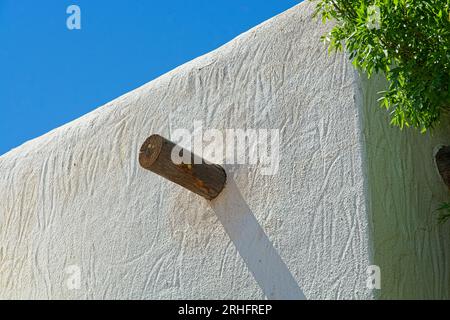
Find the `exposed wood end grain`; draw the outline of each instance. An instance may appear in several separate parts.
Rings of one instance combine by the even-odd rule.
[[[450,146],[445,146],[440,149],[436,155],[436,163],[440,174],[445,184],[450,188]]]

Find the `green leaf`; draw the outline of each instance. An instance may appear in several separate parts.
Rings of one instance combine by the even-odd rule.
[[[324,21],[335,20],[335,24],[326,38],[330,51],[346,50],[354,67],[370,76],[376,73],[383,73],[389,83],[389,87],[380,100],[380,106],[391,110],[391,123],[400,128],[411,126],[424,133],[433,128],[438,122],[443,111],[450,109],[450,1],[436,0],[321,0],[317,0],[317,8]],[[380,28],[376,29],[367,27],[368,16],[379,11]]]

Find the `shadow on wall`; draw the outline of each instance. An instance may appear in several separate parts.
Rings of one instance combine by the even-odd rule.
[[[387,83],[383,77],[375,76],[369,80],[363,76],[361,85],[364,128],[364,138],[366,142],[365,156],[368,175],[368,188],[370,200],[370,214],[372,225],[373,263],[381,268],[381,289],[377,297],[381,299],[450,299],[450,275],[447,268],[450,263],[450,240],[449,225],[438,225],[436,209],[444,202],[448,200],[448,191],[437,170],[434,155],[435,146],[449,145],[450,129],[447,125],[436,126],[431,134],[422,134],[412,129],[399,130],[389,124],[390,118],[388,113],[380,107],[377,100],[378,92],[386,89]],[[441,124],[448,124],[448,117],[441,119]]]
[[[268,299],[306,299],[301,289],[265,233],[247,204],[243,198],[233,178],[228,174],[226,187],[218,197],[210,203],[212,208],[250,271]]]

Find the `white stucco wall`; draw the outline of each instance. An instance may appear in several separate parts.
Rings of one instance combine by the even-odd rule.
[[[334,299],[372,299],[376,294],[366,288],[366,269],[381,253],[374,253],[373,249],[390,250],[389,235],[397,230],[387,230],[386,237],[374,236],[373,201],[382,201],[368,179],[379,169],[369,170],[368,155],[382,156],[377,150],[367,149],[368,133],[378,128],[365,120],[367,88],[342,54],[329,56],[319,38],[327,28],[311,18],[313,4],[303,3],[253,29],[213,52],[194,60],[68,124],[0,156],[0,298],[57,298],[160,299],[285,298]],[[202,120],[204,128],[233,129],[264,128],[281,130],[280,167],[276,175],[262,175],[257,166],[226,166],[228,181],[226,188],[218,198],[210,202],[141,168],[137,160],[140,145],[150,134],[157,133],[169,138],[176,128],[191,128],[195,120]],[[66,268],[73,265],[81,268],[81,289],[68,290]],[[445,267],[436,250],[431,257],[437,260],[417,269],[416,278],[428,266]],[[424,285],[430,290],[441,293],[448,288],[448,280],[445,286]],[[399,270],[399,264],[386,262],[389,270]],[[395,217],[395,227],[399,227],[401,217]],[[401,279],[389,286],[404,285]]]
[[[449,275],[450,255],[450,223],[440,225],[437,220],[438,213],[436,209],[444,202],[449,200],[448,189],[439,175],[434,158],[436,147],[450,144],[449,116],[444,115],[439,126],[429,133],[420,135],[416,130],[406,129],[402,131],[389,125],[388,112],[378,107],[378,92],[386,89],[386,83],[383,79],[375,77],[369,81],[363,77],[359,83],[358,99],[363,110],[363,131],[365,140],[364,144],[366,156],[365,166],[369,183],[368,194],[370,205],[372,232],[372,244],[374,255],[374,264],[380,266],[382,274],[382,290],[377,291],[377,297],[385,299],[450,299],[450,279]]]

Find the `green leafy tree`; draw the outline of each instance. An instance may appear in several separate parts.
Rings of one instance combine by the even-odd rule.
[[[444,203],[436,210],[440,212],[439,213],[438,219],[439,223],[443,224],[444,223],[450,219],[450,203]]]
[[[323,36],[323,40],[328,41],[330,51],[346,49],[354,66],[366,73],[369,77],[376,73],[383,73],[388,81],[389,85],[388,89],[381,93],[380,104],[391,111],[391,123],[401,128],[413,126],[423,132],[434,127],[439,121],[441,114],[450,108],[450,0],[311,0],[317,2],[316,15],[320,15],[323,21],[334,20],[336,23],[329,33]]]

